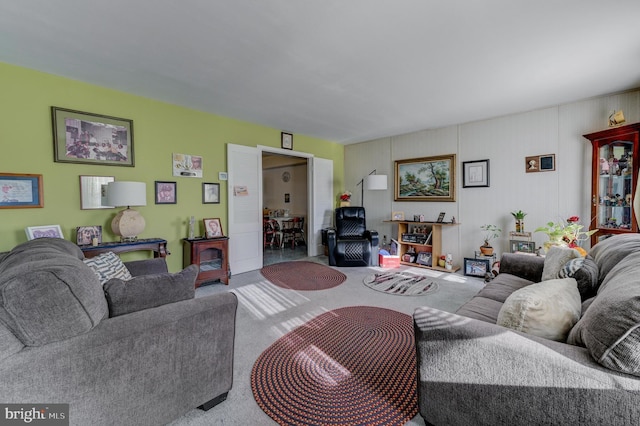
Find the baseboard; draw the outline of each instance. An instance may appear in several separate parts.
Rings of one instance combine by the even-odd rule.
[[[198,408],[204,411],[207,411],[225,400],[226,400],[227,396],[228,396],[228,392],[225,392],[217,397],[212,399],[197,407]]]

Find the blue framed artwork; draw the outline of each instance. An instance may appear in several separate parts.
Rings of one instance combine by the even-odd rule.
[[[44,207],[43,196],[42,174],[22,174],[0,173],[0,208],[4,209],[13,208],[40,208]]]

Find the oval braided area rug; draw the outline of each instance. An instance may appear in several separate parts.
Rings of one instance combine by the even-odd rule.
[[[264,412],[281,425],[403,425],[418,413],[417,398],[417,368],[412,318],[408,315],[382,308],[359,306],[338,309],[322,314],[279,339],[262,353],[254,364],[251,375],[251,385],[255,399]]]
[[[346,275],[328,266],[313,262],[305,261],[290,261],[275,264],[264,267],[260,271],[263,276],[272,283],[280,287],[295,290],[322,290],[331,288],[339,285],[347,279]]]

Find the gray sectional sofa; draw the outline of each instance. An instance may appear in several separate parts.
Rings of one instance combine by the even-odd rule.
[[[552,340],[532,334],[532,330],[507,328],[499,325],[506,315],[504,307],[521,294],[542,280],[547,258],[514,254],[503,254],[498,276],[454,314],[422,306],[413,313],[418,360],[420,414],[430,425],[640,425],[640,234],[612,236],[594,246],[580,268],[561,280],[543,281],[539,284],[573,283],[572,297],[578,297],[578,316],[568,323],[565,341]],[[559,301],[551,297],[552,310],[557,312]],[[535,299],[528,307],[535,310],[541,307]]]
[[[207,409],[225,399],[232,385],[233,355],[237,299],[231,292],[193,299],[197,267],[190,267],[176,274],[169,274],[163,258],[126,263],[134,279],[126,282],[115,278],[102,285],[94,271],[83,262],[83,254],[75,244],[61,239],[38,239],[20,245],[0,257],[0,402],[22,404],[69,403],[69,421],[73,425],[155,425],[167,423],[196,407]]]

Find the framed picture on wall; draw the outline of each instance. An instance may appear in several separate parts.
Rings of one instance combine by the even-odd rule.
[[[220,183],[203,183],[202,190],[203,204],[220,204]]]
[[[134,167],[133,129],[133,120],[55,107],[51,107],[53,127],[54,157],[55,162]]]
[[[115,207],[106,205],[106,186],[111,182],[115,181],[115,176],[90,176],[80,175],[80,194],[81,208],[82,210],[95,209],[109,209]]]
[[[0,209],[25,208],[40,208],[44,207],[43,194],[43,179],[41,174],[28,174],[0,173]]]
[[[293,134],[284,132],[281,132],[281,146],[283,149],[287,149],[292,150],[293,148]]]
[[[155,181],[154,185],[155,187],[155,204],[177,204],[177,182],[171,181]]]
[[[489,187],[489,159],[484,160],[480,160],[463,162],[463,188],[472,187]]]
[[[455,170],[456,154],[401,160],[395,161],[395,188],[394,201],[446,201],[451,202],[455,201]]]

